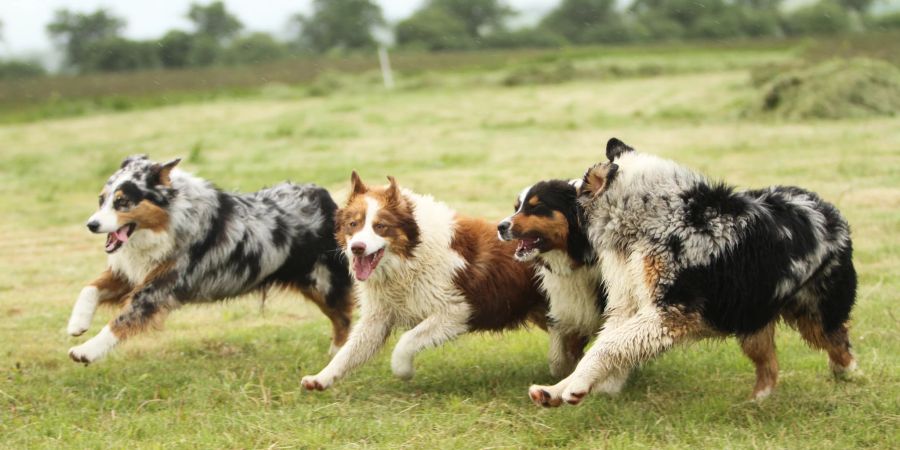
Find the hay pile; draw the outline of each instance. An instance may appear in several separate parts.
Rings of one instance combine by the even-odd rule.
[[[881,116],[894,116],[900,114],[900,69],[886,62],[868,59],[851,59],[847,60],[834,60],[807,68],[795,69],[774,77],[763,88],[763,97],[759,108],[763,113],[786,119],[836,119]]]

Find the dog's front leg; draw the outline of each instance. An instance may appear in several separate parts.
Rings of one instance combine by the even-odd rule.
[[[469,330],[468,321],[471,313],[470,308],[466,303],[461,302],[450,306],[440,312],[428,317],[401,336],[392,354],[391,365],[393,373],[398,377],[405,380],[411,379],[415,372],[413,361],[416,354],[425,349],[439,345],[460,335],[465,333]]]
[[[647,306],[614,328],[604,328],[599,334],[597,340],[570,376],[553,386],[532,386],[529,390],[529,395],[536,404],[543,406],[558,406],[564,401],[575,406],[591,391],[608,390],[624,383],[624,378],[632,367],[645,361],[662,352],[689,335],[689,330],[694,324],[684,321],[683,316],[675,322],[670,322],[656,306]]]
[[[109,268],[89,285],[82,289],[74,306],[67,327],[67,333],[72,336],[78,336],[84,333],[89,328],[98,304],[102,302],[117,301],[131,290],[128,282],[116,275]]]
[[[178,276],[173,272],[169,272],[164,275],[149,277],[140,289],[136,291],[116,318],[111,321],[94,337],[82,344],[71,348],[69,352],[70,358],[77,362],[90,363],[103,357],[122,340],[141,332],[151,325],[159,323],[166,313],[177,306],[171,289]]]
[[[392,327],[389,314],[379,311],[374,311],[364,305],[359,322],[352,327],[347,342],[337,352],[329,364],[316,375],[304,376],[301,381],[302,386],[308,390],[326,390],[338,379],[342,377],[351,370],[363,364],[374,356],[383,345]]]

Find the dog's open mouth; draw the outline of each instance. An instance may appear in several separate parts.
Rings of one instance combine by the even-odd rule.
[[[516,257],[522,259],[531,256],[538,251],[538,246],[541,242],[541,238],[536,237],[532,238],[526,238],[522,237],[524,238],[519,239],[518,244],[516,250]]]
[[[111,254],[118,250],[129,238],[135,229],[135,223],[131,223],[120,227],[116,232],[108,233],[105,248],[106,253]]]
[[[384,250],[383,248],[371,254],[363,256],[353,256],[353,269],[357,280],[362,281],[366,281],[374,271],[384,254]]]

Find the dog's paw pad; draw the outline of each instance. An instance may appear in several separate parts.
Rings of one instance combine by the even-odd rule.
[[[313,391],[323,391],[328,388],[328,385],[315,377],[305,377],[301,380],[301,384],[306,390]]]
[[[534,404],[547,408],[552,407],[557,407],[561,405],[561,399],[552,395],[549,391],[541,387],[532,387],[529,391],[529,395]]]
[[[584,398],[587,394],[587,391],[583,391],[581,392],[571,392],[563,396],[566,402],[571,405],[578,405]]]

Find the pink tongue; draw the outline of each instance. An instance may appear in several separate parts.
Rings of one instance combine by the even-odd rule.
[[[374,269],[374,263],[375,255],[374,254],[362,257],[355,257],[353,261],[353,267],[357,280],[364,281],[370,277]]]
[[[123,242],[121,243],[125,243],[128,239],[128,229],[127,227],[123,227],[116,231],[114,234],[117,240]]]

